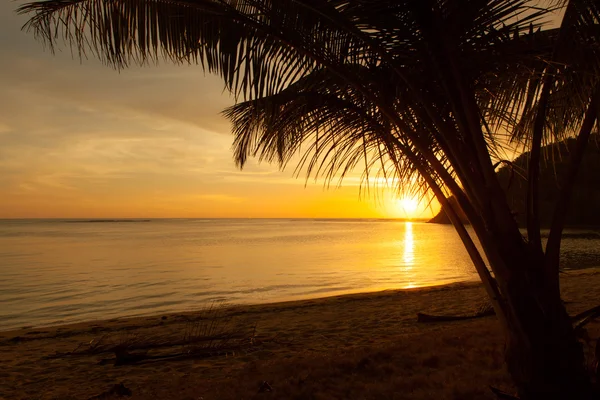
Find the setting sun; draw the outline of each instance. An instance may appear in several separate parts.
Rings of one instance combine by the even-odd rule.
[[[398,210],[405,218],[414,218],[419,205],[419,201],[414,198],[404,197],[397,200]]]

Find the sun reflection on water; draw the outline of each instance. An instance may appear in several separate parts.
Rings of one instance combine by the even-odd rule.
[[[405,225],[404,243],[403,262],[404,266],[407,271],[412,270],[414,263],[414,246],[413,229],[412,222],[406,222]]]
[[[406,282],[404,286],[406,288],[412,288],[417,286],[414,281],[414,274],[413,269],[415,262],[414,247],[413,226],[412,222],[407,221],[405,224],[403,246],[403,256],[402,261],[403,261],[401,269],[405,277]]]

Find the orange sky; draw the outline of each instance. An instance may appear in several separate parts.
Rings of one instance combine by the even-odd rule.
[[[379,193],[380,201],[373,196],[359,196],[359,171],[345,180],[343,188],[324,190],[322,181],[305,183],[304,178],[293,178],[293,165],[281,173],[275,165],[257,164],[253,159],[242,172],[232,163],[230,123],[218,113],[233,102],[223,91],[219,78],[204,75],[200,67],[162,65],[158,67],[132,68],[119,73],[94,61],[73,59],[68,50],[53,56],[29,35],[19,30],[26,20],[13,12],[19,3],[3,1],[0,5],[0,178],[0,218],[91,217],[327,217],[403,218],[406,214],[391,192]],[[423,205],[411,216],[428,218],[432,212]]]

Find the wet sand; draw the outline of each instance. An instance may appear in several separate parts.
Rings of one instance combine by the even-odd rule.
[[[252,333],[252,340],[237,349],[208,356],[174,360],[159,360],[131,365],[115,366],[111,360],[115,354],[63,355],[99,341],[123,343],[133,338],[138,341],[160,338],[181,339],[206,311],[89,322],[48,328],[34,328],[0,333],[0,399],[88,399],[101,394],[120,382],[132,391],[132,399],[217,399],[292,398],[305,399],[348,398],[449,399],[492,398],[487,387],[492,385],[513,391],[502,361],[502,339],[495,317],[459,322],[422,324],[416,321],[417,312],[436,314],[473,314],[485,301],[485,293],[480,284],[464,283],[437,287],[377,292],[280,303],[230,307],[221,312],[231,324]],[[563,296],[570,312],[576,313],[600,304],[600,268],[565,273],[562,278]],[[591,336],[600,335],[600,323],[591,323],[589,330]],[[114,394],[95,398],[119,398]]]

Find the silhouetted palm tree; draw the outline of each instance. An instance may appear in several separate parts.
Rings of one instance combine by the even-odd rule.
[[[523,399],[588,399],[594,392],[585,370],[583,354],[560,297],[558,272],[561,235],[573,180],[600,110],[600,3],[596,0],[549,1],[540,9],[535,1],[519,0],[49,0],[26,4],[19,11],[33,14],[27,26],[50,45],[63,40],[119,68],[164,57],[177,63],[200,63],[206,71],[219,74],[235,97],[245,100],[225,112],[234,124],[236,160],[241,167],[250,155],[285,165],[295,153],[303,153],[300,169],[332,179],[363,163],[367,178],[377,171],[402,185],[410,182],[431,189],[457,229],[479,273],[506,334],[508,367]],[[541,245],[538,209],[538,179],[542,145],[577,134],[578,145],[565,178],[546,248]],[[494,172],[502,157],[503,147],[512,141],[531,151],[528,179],[527,238],[521,234]],[[447,198],[452,194],[468,218],[487,258],[487,266]],[[543,22],[557,9],[564,12],[560,28],[545,30]]]

